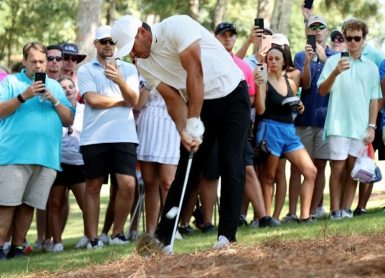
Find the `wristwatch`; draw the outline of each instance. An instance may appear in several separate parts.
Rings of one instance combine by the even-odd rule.
[[[375,131],[377,128],[376,124],[369,124],[368,127],[372,127]]]

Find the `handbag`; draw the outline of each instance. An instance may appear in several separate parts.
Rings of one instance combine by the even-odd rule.
[[[271,153],[270,149],[268,148],[267,143],[265,140],[261,140],[254,149],[254,161],[256,165],[260,165],[265,162],[267,158]]]

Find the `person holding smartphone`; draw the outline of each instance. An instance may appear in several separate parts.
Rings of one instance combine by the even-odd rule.
[[[0,116],[1,120],[0,129],[0,222],[0,259],[4,259],[3,245],[8,231],[12,226],[12,245],[7,255],[8,258],[24,256],[24,249],[23,244],[33,217],[34,208],[45,210],[51,186],[57,171],[61,171],[60,158],[62,125],[67,126],[73,124],[74,110],[67,99],[63,90],[55,80],[46,77],[44,85],[41,81],[34,81],[35,72],[46,72],[46,48],[43,44],[36,42],[29,42],[23,46],[23,64],[25,68],[19,73],[7,76],[0,84]],[[44,102],[39,101],[40,96],[46,98]]]
[[[317,169],[317,173],[311,208],[311,214],[317,218],[322,217],[325,213],[322,203],[323,193],[325,185],[325,169],[327,160],[330,158],[330,151],[327,143],[323,138],[323,130],[329,98],[328,96],[321,96],[317,86],[317,82],[325,63],[328,58],[337,53],[329,48],[326,42],[328,34],[327,23],[323,17],[318,15],[312,15],[306,22],[306,34],[315,37],[315,45],[308,44],[309,39],[307,39],[304,50],[295,54],[294,61],[295,66],[301,73],[301,81],[302,89],[300,97],[306,108],[303,114],[298,115],[295,120],[296,131],[312,159]],[[292,165],[289,186],[289,211],[285,218],[288,219],[296,220],[296,208],[299,195],[301,180],[300,171]]]
[[[334,55],[327,60],[317,83],[321,95],[330,95],[329,104],[325,121],[324,134],[327,139],[331,153],[331,175],[330,179],[331,219],[352,218],[353,214],[351,207],[354,198],[357,182],[353,180],[350,174],[357,158],[365,145],[372,143],[375,135],[378,106],[378,99],[382,98],[379,72],[376,64],[363,55],[362,55],[368,31],[367,23],[359,19],[351,19],[344,22],[342,29],[346,42],[349,56],[342,59],[341,55]],[[341,179],[344,174],[346,170],[346,180]]]

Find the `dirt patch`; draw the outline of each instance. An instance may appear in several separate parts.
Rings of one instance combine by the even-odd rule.
[[[311,241],[297,241],[283,242],[275,239],[254,246],[233,245],[223,250],[200,252],[188,254],[169,256],[159,256],[151,258],[145,258],[135,255],[121,261],[71,271],[52,274],[42,273],[37,274],[31,277],[162,277],[285,277],[385,277],[385,232],[380,234],[365,236],[357,236],[333,237],[315,242]]]

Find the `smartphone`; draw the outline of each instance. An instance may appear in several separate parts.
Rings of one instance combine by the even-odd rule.
[[[259,29],[264,29],[264,18],[255,18],[254,21],[254,26],[258,28]]]
[[[305,0],[304,3],[304,7],[308,9],[311,9],[313,5],[314,0]]]
[[[316,51],[316,35],[307,35],[307,44],[311,45],[314,51]]]
[[[42,72],[35,72],[34,79],[35,83],[37,81],[42,81],[43,84],[45,84],[46,78],[46,73]],[[45,90],[41,90],[43,91],[39,91],[39,93],[44,93]]]
[[[107,65],[111,65],[115,66],[115,59],[112,55],[111,57],[106,57],[106,63]]]
[[[341,58],[344,57],[349,57],[350,56],[349,53],[350,52],[344,51],[342,52],[341,53]]]
[[[258,63],[257,65],[257,69],[260,73],[261,71],[261,74],[265,82],[267,82],[268,77],[267,70],[267,65],[265,64]]]
[[[266,54],[271,47],[271,35],[262,35],[261,45],[260,46],[259,52],[264,58],[266,55]]]

